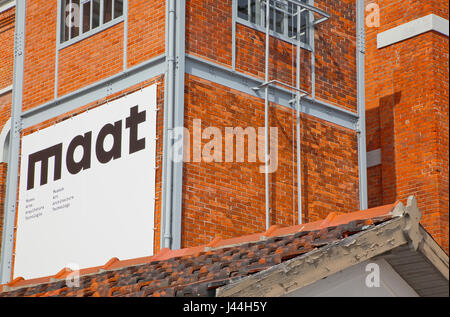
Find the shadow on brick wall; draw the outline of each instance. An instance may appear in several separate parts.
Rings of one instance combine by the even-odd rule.
[[[397,187],[395,145],[395,107],[400,103],[402,96],[402,92],[401,91],[379,98],[380,124],[380,136],[382,163],[382,191],[383,199],[382,204],[387,204],[394,203],[397,198]]]

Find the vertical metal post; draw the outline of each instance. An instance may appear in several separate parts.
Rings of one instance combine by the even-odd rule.
[[[101,25],[105,22],[103,21],[104,19],[104,1],[102,0],[100,2],[100,10],[99,25]]]
[[[368,209],[367,184],[367,164],[366,141],[365,105],[365,26],[364,15],[365,11],[364,6],[364,0],[357,0],[356,4],[357,16],[356,28],[357,32],[356,36],[357,44],[356,60],[357,64],[357,104],[359,119],[359,125],[357,135],[358,140],[359,172],[360,209],[363,210]]]
[[[232,70],[235,71],[236,69],[236,26],[237,6],[237,1],[232,1]],[[256,0],[259,1],[261,0]]]
[[[84,26],[83,22],[84,10],[84,5],[81,0],[80,2],[79,11],[80,12],[79,17],[79,35],[82,35]]]
[[[160,231],[160,247],[161,249],[165,247],[165,243],[164,238],[165,234],[166,210],[167,191],[165,190],[168,185],[169,181],[167,177],[167,170],[169,161],[167,158],[169,148],[168,143],[169,132],[167,128],[168,120],[168,60],[169,38],[169,0],[166,0],[165,7],[165,65],[166,69],[164,75],[164,100],[163,123],[163,146],[162,169],[162,174],[161,205],[161,215]]]
[[[89,30],[92,30],[93,26],[93,11],[94,3],[92,0],[90,3],[90,25]],[[126,2],[127,4],[127,1],[125,1],[124,4],[124,6]]]
[[[315,99],[316,95],[316,91],[315,87],[316,83],[316,68],[315,63],[316,65],[315,51],[315,47],[314,28],[314,24],[311,22],[314,21],[314,12],[310,11],[309,14],[309,25],[307,26],[309,29],[309,37],[310,37],[309,41],[311,48],[311,98]],[[314,0],[309,0],[309,3],[312,7],[314,4]]]
[[[297,172],[298,206],[298,224],[302,224],[302,201],[301,166],[301,121],[300,114],[301,100],[301,96],[299,91],[297,91],[296,98],[296,113],[297,145]],[[301,44],[301,8],[297,5],[297,37],[297,53],[296,86],[297,90],[301,88]]]
[[[184,127],[184,95],[185,73],[185,0],[166,0],[166,53],[167,71],[165,77],[165,97],[163,151],[162,192],[161,219],[161,247],[176,249],[181,248],[181,231],[183,176],[183,161],[177,163],[173,159],[173,132],[175,127]]]
[[[268,83],[270,79],[269,72],[270,51],[269,47],[270,43],[270,0],[266,0],[266,30],[265,63],[265,80],[266,84],[265,91],[265,157],[265,198],[266,220],[266,231],[270,226],[270,199],[269,192],[270,194],[269,185],[270,187],[269,180],[269,121],[269,87]]]
[[[261,4],[262,0],[257,0],[255,4],[256,5],[255,10],[255,24],[263,26],[262,25],[262,20],[261,15],[262,11],[261,6],[262,8]]]
[[[123,5],[124,25],[124,34],[123,55],[123,69],[125,72],[128,68],[128,51],[127,53],[128,47],[128,1],[123,1]],[[93,3],[91,3],[91,22],[93,18],[92,13]]]
[[[166,248],[171,248],[172,240],[172,199],[173,187],[172,183],[173,179],[172,141],[172,137],[174,117],[174,107],[175,73],[175,15],[176,5],[175,0],[168,0],[168,35],[167,58],[167,74],[166,83],[167,99],[165,112],[167,112],[167,120],[165,128],[165,155],[164,160],[166,161],[165,168],[164,209],[164,227],[163,246]]]
[[[111,19],[112,21],[114,18],[115,6],[115,2],[114,0],[110,2],[112,2],[112,4]]]
[[[16,214],[18,180],[20,151],[20,136],[22,128],[21,119],[22,112],[23,90],[24,62],[25,32],[26,0],[16,1],[14,59],[13,90],[11,116],[10,148],[9,153],[4,216],[4,226],[2,238],[2,244],[0,264],[0,284],[8,283],[11,279],[13,258],[14,236],[14,230]]]
[[[57,1],[57,25],[56,40],[57,44],[55,48],[55,72],[54,79],[55,77],[54,86],[54,99],[57,99],[58,95],[58,85],[59,73],[58,75],[59,67],[59,46],[58,44],[62,42],[61,38],[63,37],[60,35],[64,33],[65,26],[65,22],[63,17],[65,16],[64,5],[65,4],[61,1]]]

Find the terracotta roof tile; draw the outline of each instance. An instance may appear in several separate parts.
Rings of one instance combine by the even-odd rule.
[[[347,214],[332,213],[325,220],[288,227],[272,226],[265,232],[225,240],[218,237],[206,245],[178,250],[163,249],[155,256],[126,260],[112,259],[103,266],[80,270],[80,287],[67,287],[65,279],[72,271],[66,268],[53,276],[29,280],[18,278],[6,285],[0,286],[0,297],[9,296],[172,296],[213,296],[215,288],[225,285],[233,280],[265,270],[275,265],[322,247],[391,219],[391,212],[395,204]]]

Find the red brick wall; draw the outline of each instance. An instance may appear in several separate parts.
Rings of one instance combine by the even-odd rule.
[[[11,85],[12,85],[13,80],[14,48],[14,36],[15,14],[15,9],[14,7],[1,13],[0,14],[0,90]]]
[[[55,77],[57,12],[56,7],[51,1],[27,1],[27,7],[24,85],[24,104],[23,109],[27,110],[53,100],[54,96]],[[58,96],[64,95],[122,71],[123,67],[123,34],[123,22],[59,51],[58,89]],[[136,1],[129,2],[128,67],[132,67],[151,58],[164,53],[165,47],[165,1]],[[164,91],[163,76],[140,83],[138,87],[158,81],[158,107],[157,132],[158,136],[156,164],[159,168],[156,177],[156,196],[155,225],[159,231],[161,214],[161,190],[162,128],[164,101]],[[0,56],[1,62],[0,87],[12,85],[13,46],[14,28],[9,25],[1,24],[0,33]],[[0,96],[0,130],[10,117],[11,105],[11,93]],[[42,123],[25,131],[27,133],[62,120],[93,105],[86,105],[69,113]],[[14,14],[14,8],[0,15],[0,22],[9,15]],[[155,248],[159,249],[159,234],[155,240]],[[130,92],[138,86],[125,90]],[[4,187],[4,183],[0,178],[0,185]],[[97,102],[105,102],[106,98]]]
[[[186,53],[201,56],[219,63],[231,66],[232,62],[232,0],[224,0],[220,1],[212,0],[186,0]]]
[[[223,163],[218,164],[186,163],[184,171],[183,212],[183,247],[208,242],[217,235],[229,237],[265,230],[264,193],[264,175],[257,170],[261,164]],[[303,115],[302,119],[303,189],[305,222],[324,218],[332,211],[349,212],[359,210],[357,148],[356,133],[309,116]],[[332,19],[316,30],[316,93],[318,97],[351,110],[356,111],[355,18],[355,2],[351,1],[317,0],[316,5],[332,14]],[[58,94],[63,95],[119,72],[122,68],[123,22],[113,27],[64,49],[59,52]],[[186,127],[191,128],[193,119],[201,119],[204,127],[263,126],[263,101],[188,75],[185,90],[186,106]],[[27,9],[27,33],[24,108],[28,109],[49,101],[54,97],[56,8],[51,4],[37,5],[29,1]],[[231,67],[231,36],[232,24],[231,1],[187,0],[186,5],[186,53],[197,55]],[[271,125],[279,128],[279,170],[271,176],[272,224],[292,224],[297,222],[295,211],[296,205],[295,137],[293,139],[293,115],[290,109],[274,105],[271,109]],[[164,52],[165,21],[161,20],[165,13],[165,0],[151,1],[130,1],[129,11],[128,66],[133,66]],[[237,70],[263,78],[264,35],[239,24],[237,30]],[[292,47],[284,41],[272,39],[271,76],[289,83],[295,78],[295,71],[292,67]],[[302,87],[310,90],[310,52],[303,50]],[[160,228],[160,200],[157,204],[156,227]],[[160,85],[159,96],[160,109],[163,108],[163,89]],[[158,124],[158,134],[162,142],[162,125]],[[162,156],[161,141],[158,146],[158,160]],[[159,180],[156,193],[159,199],[161,189]],[[158,234],[154,245],[158,248],[160,239]],[[52,124],[55,119],[43,124]]]
[[[23,94],[23,109],[24,111],[52,100],[54,96],[54,87],[56,47],[57,8],[53,1],[26,1],[25,54]]]
[[[357,111],[356,60],[356,1],[352,0],[315,0],[314,5],[331,15],[329,20],[317,26],[315,31],[316,63],[316,97],[330,102],[355,112]]]
[[[258,232],[265,231],[264,174],[259,172],[260,162],[250,164],[246,158],[246,163],[188,162],[184,165],[183,200],[183,223],[182,242],[183,247],[207,243],[218,235],[226,238]],[[306,115],[302,115],[303,197],[304,221],[313,221],[325,218],[331,211],[350,212],[359,209],[356,133],[352,132]],[[224,135],[226,127],[264,127],[264,101],[193,76],[187,76],[185,92],[185,124],[192,136],[194,119],[202,119],[202,129],[209,127],[218,127]],[[271,190],[271,224],[293,225],[297,223],[296,204],[296,175],[295,138],[293,138],[293,113],[288,108],[272,105],[270,112],[270,126],[278,128],[279,155],[278,170],[270,176]],[[210,140],[203,140],[203,146]],[[191,159],[193,150],[191,142]]]
[[[315,36],[316,56],[316,97],[345,108],[356,111],[356,10],[355,1],[316,0],[314,4],[332,15],[331,19],[316,28]],[[186,47],[187,53],[199,56],[230,67],[232,63],[232,1],[188,0],[186,4],[187,9],[186,24]],[[236,69],[264,79],[264,54],[265,36],[263,32],[256,31],[237,23],[236,32]],[[287,42],[276,39],[271,39],[270,78],[280,80],[290,84],[295,83],[295,63],[293,70],[292,55],[295,60],[295,50]],[[310,52],[302,50],[302,59],[306,60],[302,65],[302,87],[310,92]]]
[[[27,10],[24,89],[24,111],[50,101],[54,98],[56,50],[57,7],[50,1],[42,2],[31,1],[27,3]],[[67,47],[59,51],[58,70],[58,96],[64,95],[116,74],[123,71],[124,23],[121,22],[112,27]],[[163,54],[165,49],[165,0],[151,1],[129,1],[128,42],[127,55],[128,59],[127,66],[132,67],[158,55]]]
[[[261,32],[237,23],[236,32],[236,70],[264,79],[265,77],[265,34]],[[269,68],[270,74],[270,79],[276,79],[292,86],[296,86],[296,47],[275,37],[270,37],[270,64]],[[311,52],[306,50],[301,51],[302,64],[301,77],[302,83],[301,88],[311,93]]]
[[[59,55],[58,80],[58,96],[61,96],[116,74],[123,70],[123,39],[124,41],[123,30],[124,26],[122,22],[106,30],[60,50]]]
[[[182,237],[182,246],[190,246],[208,242],[217,235],[231,237],[265,230],[264,175],[258,172],[259,163],[204,163],[185,163],[183,201],[184,223]],[[312,221],[325,218],[332,211],[350,212],[359,209],[358,190],[358,168],[356,134],[326,122],[304,115],[302,119],[303,189],[304,221]],[[316,54],[316,97],[356,112],[356,9],[354,1],[317,0],[314,4],[331,14],[332,18],[315,31]],[[201,119],[203,128],[214,126],[224,131],[225,127],[264,127],[264,101],[188,75],[185,90],[185,125],[192,133],[193,119]],[[187,0],[186,52],[229,67],[232,65],[232,1]],[[271,109],[271,126],[279,127],[279,170],[271,176],[271,202],[272,212],[271,223],[290,225],[297,222],[296,207],[296,176],[295,139],[292,135],[293,114],[289,109],[274,105]],[[237,23],[236,28],[236,70],[263,79],[265,66],[265,34]],[[284,41],[271,37],[270,50],[270,78],[296,85],[296,48]],[[302,88],[311,92],[311,52],[302,49]]]
[[[433,62],[433,74],[434,78],[433,85],[435,95],[433,104],[435,108],[437,139],[437,156],[434,165],[434,172],[438,177],[439,217],[439,228],[435,233],[435,237],[440,240],[445,249],[449,251],[448,239],[449,231],[449,139],[449,84],[448,80],[449,76],[449,43],[448,39],[439,34],[433,33],[432,36],[433,50],[432,54]],[[446,3],[448,10],[448,1]]]
[[[448,19],[448,2],[432,1],[427,2],[411,0],[406,1],[367,1],[367,3],[376,2],[380,7],[380,28],[367,28],[366,87],[367,133],[368,151],[382,148],[382,166],[369,170],[369,200],[371,206],[390,203],[396,200],[405,200],[410,195],[416,196],[423,215],[422,224],[448,253],[448,37],[432,32],[426,33],[381,49],[376,48],[376,35],[381,32],[432,13],[437,14]]]
[[[136,0],[134,1],[129,1],[128,40],[128,67],[134,66],[146,60],[164,53],[165,51],[165,15],[166,11],[165,4],[166,0],[154,0],[150,1],[146,0]]]
[[[377,165],[367,169],[368,187],[368,205],[370,209],[374,207],[383,205],[383,192],[382,179],[381,174],[382,176],[382,170],[381,165]]]

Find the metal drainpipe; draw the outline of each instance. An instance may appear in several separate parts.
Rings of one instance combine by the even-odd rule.
[[[167,157],[164,159],[167,161],[166,168],[165,205],[164,212],[165,217],[164,222],[164,242],[163,246],[166,248],[171,248],[172,240],[172,189],[173,173],[172,150],[172,134],[173,130],[175,99],[174,95],[175,77],[175,38],[176,0],[169,0],[168,3],[169,11],[168,20],[168,40],[167,75],[166,87],[167,91],[167,105],[166,109],[167,113],[167,131],[166,135],[167,139],[167,149],[166,153]]]
[[[367,164],[366,141],[365,105],[365,21],[364,17],[365,11],[364,4],[364,0],[357,0],[356,6],[357,14],[356,28],[357,30],[357,50],[356,54],[357,68],[357,104],[359,120],[358,124],[359,124],[357,135],[358,139],[359,173],[360,208],[362,210],[368,209],[367,186]]]
[[[298,198],[298,224],[302,224],[302,199],[301,168],[301,129],[300,114],[301,98],[299,90],[296,97],[296,102],[297,134],[297,176]],[[297,21],[298,29],[297,31],[299,38],[297,41],[297,73],[296,71],[297,79],[297,89],[300,89],[301,85],[300,79],[301,61],[301,47],[300,45],[301,37],[300,33],[301,29],[301,8],[297,5]]]
[[[268,128],[269,122],[269,85],[267,84],[269,81],[269,57],[270,49],[269,51],[270,37],[270,4],[269,0],[266,0],[266,36],[265,59],[265,80],[266,84],[265,93],[265,157],[265,198],[266,220],[266,230],[268,230],[270,226],[270,208],[269,185],[269,135]]]

